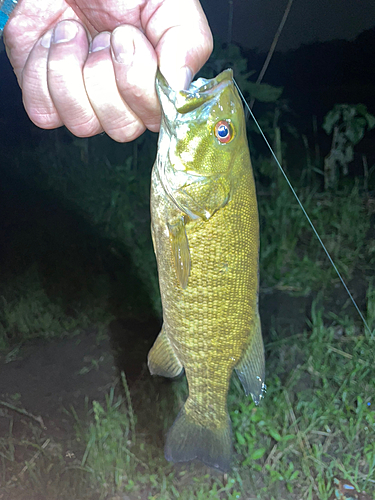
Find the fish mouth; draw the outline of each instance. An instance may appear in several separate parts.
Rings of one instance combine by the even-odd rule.
[[[226,69],[214,78],[210,79],[200,78],[190,84],[189,90],[174,91],[169,85],[167,81],[162,74],[158,71],[156,82],[156,86],[159,96],[164,95],[174,106],[176,111],[181,114],[186,114],[196,109],[214,98],[222,92],[224,88],[230,85],[233,85],[233,73],[232,69]]]

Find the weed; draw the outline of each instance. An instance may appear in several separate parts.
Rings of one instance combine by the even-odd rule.
[[[261,246],[260,257],[261,275],[264,286],[275,286],[280,289],[289,290],[307,295],[311,290],[326,288],[338,279],[323,250],[313,234],[305,217],[297,203],[285,187],[279,192],[271,191],[268,196],[259,196],[259,207],[261,226]],[[326,193],[318,193],[315,189],[302,190],[298,195],[339,270],[347,280],[352,279],[355,270],[362,269],[366,272],[368,259],[366,236],[370,226],[370,220],[366,215],[364,203],[359,193],[358,184],[350,189],[346,189],[334,197]]]
[[[15,344],[19,344],[40,337],[47,339],[60,338],[65,335],[76,335],[85,328],[94,323],[97,325],[99,332],[105,329],[112,317],[103,307],[103,303],[97,300],[88,307],[81,309],[79,313],[72,316],[66,313],[63,303],[56,300],[51,300],[41,282],[37,266],[33,265],[22,274],[9,282],[0,297],[0,349],[6,349]],[[16,346],[6,357],[8,362],[17,355],[18,347]]]
[[[141,463],[131,450],[135,444],[135,421],[128,390],[125,391],[126,400],[120,395],[115,397],[115,390],[113,386],[106,398],[105,407],[97,401],[92,402],[92,412],[94,420],[82,435],[82,427],[78,427],[79,431],[79,438],[88,443],[81,461],[81,467],[92,475],[92,482],[96,483],[105,494],[111,494],[120,490],[124,487],[127,491],[132,489],[132,481],[137,463]],[[125,387],[128,388],[123,374],[121,376]]]
[[[242,476],[248,467],[260,498],[271,498],[273,494],[278,500],[286,498],[316,498],[328,500],[334,489],[333,479],[336,474],[349,480],[358,490],[375,491],[374,457],[374,444],[375,438],[374,413],[371,407],[371,396],[375,391],[375,382],[370,375],[375,353],[375,341],[355,333],[354,323],[348,324],[340,337],[336,337],[337,325],[326,326],[323,321],[323,311],[317,308],[314,302],[310,329],[301,336],[291,338],[290,349],[297,343],[307,355],[304,363],[297,366],[284,384],[276,376],[269,380],[267,394],[260,408],[241,400],[231,414],[236,440],[236,450],[239,455],[239,471]]]

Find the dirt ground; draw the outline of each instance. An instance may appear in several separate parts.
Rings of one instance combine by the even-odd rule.
[[[15,445],[14,462],[3,460],[3,475],[6,479],[6,484],[0,484],[0,500],[14,500],[9,495],[9,489],[14,489],[14,499],[31,498],[30,491],[26,493],[23,487],[26,461],[38,460],[39,455],[30,443],[36,442],[49,448],[57,445],[59,454],[63,456],[67,466],[82,457],[85,448],[76,449],[77,445],[75,426],[76,422],[71,408],[84,423],[93,399],[103,403],[121,368],[126,372],[130,388],[146,371],[147,352],[150,346],[150,340],[142,340],[157,335],[159,326],[156,321],[142,322],[134,320],[123,321],[117,320],[111,323],[109,334],[100,339],[94,329],[83,332],[76,337],[51,342],[41,341],[35,342],[5,356],[0,357],[0,437],[6,438],[11,433]],[[42,500],[42,497],[33,495],[34,500]]]

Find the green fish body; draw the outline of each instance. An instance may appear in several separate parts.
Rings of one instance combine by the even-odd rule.
[[[231,375],[234,368],[246,392],[258,403],[264,391],[264,355],[258,307],[258,274],[259,228],[255,188],[247,142],[245,121],[242,104],[234,85],[232,71],[227,69],[212,80],[199,79],[191,84],[189,90],[177,92],[171,89],[161,74],[157,76],[156,85],[163,112],[156,160],[152,171],[151,194],[152,235],[157,262],[163,310],[163,327],[148,356],[150,373],[174,378],[185,370],[189,388],[189,396],[167,436],[165,454],[168,461],[180,462],[198,459],[210,466],[226,471],[230,468],[232,446],[230,421],[227,406],[227,395]]]

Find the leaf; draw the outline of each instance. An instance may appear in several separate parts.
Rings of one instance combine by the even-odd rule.
[[[367,108],[366,105],[360,103],[356,105],[356,110],[357,114],[361,115],[362,116],[366,116],[367,112]]]
[[[283,87],[275,87],[268,84],[257,84],[253,82],[248,82],[247,87],[248,91],[253,98],[261,102],[275,102],[281,95],[283,91]]]
[[[289,481],[293,481],[295,479],[299,476],[300,472],[299,470],[295,470],[291,476],[290,475]]]
[[[246,440],[245,439],[240,432],[237,431],[236,434],[236,438],[239,445],[244,445],[246,444]]]
[[[280,434],[275,430],[271,428],[269,430],[269,435],[270,433],[271,437],[277,441],[280,441],[282,438]]]
[[[323,125],[322,126],[324,130],[325,130],[327,134],[331,134],[333,128],[338,122],[341,116],[341,111],[338,107],[337,104],[333,109],[327,113],[324,119]]]
[[[351,160],[352,162],[354,157],[353,150],[353,146],[351,145],[349,145],[345,148],[344,153],[344,163],[346,164],[351,162]]]
[[[356,145],[363,138],[365,129],[365,120],[362,118],[357,118],[353,120],[352,120],[350,124],[349,123],[345,132],[345,135],[350,142],[354,145]]]
[[[353,119],[357,112],[356,107],[345,104],[343,104],[339,106],[341,106],[344,124],[345,122],[349,122]]]
[[[369,113],[366,113],[365,118],[367,121],[367,125],[369,130],[373,129],[375,126],[375,116]]]
[[[266,451],[266,448],[259,448],[251,453],[250,458],[253,460],[257,460],[261,458],[262,458]]]

